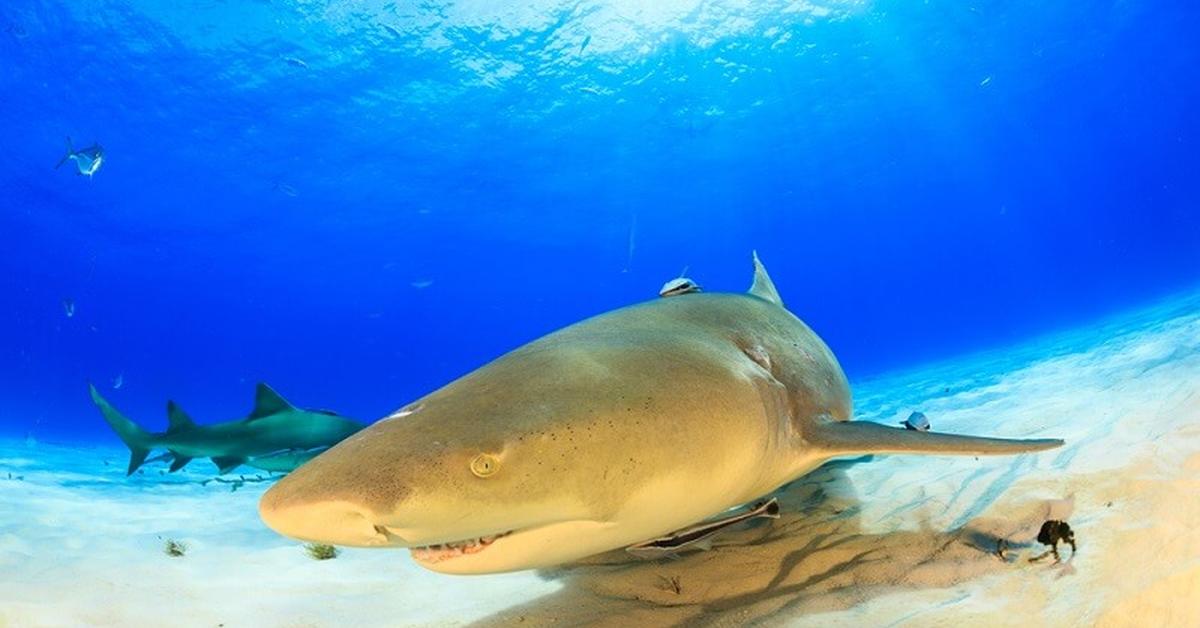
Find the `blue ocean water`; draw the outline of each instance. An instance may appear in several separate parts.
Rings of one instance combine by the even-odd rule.
[[[161,429],[165,400],[175,399],[201,422],[233,419],[249,411],[255,381],[266,381],[295,403],[372,420],[541,334],[588,316],[655,296],[661,283],[685,270],[709,290],[743,290],[750,283],[750,251],[757,248],[787,302],[834,350],[852,380],[1069,328],[1194,287],[1200,279],[1200,135],[1196,4],[1162,0],[1054,3],[944,0],[775,2],[668,1],[406,2],[14,2],[0,9],[0,433],[51,440],[116,442],[86,395],[89,381],[134,419]],[[91,179],[55,167],[70,136],[77,145],[103,144],[105,163]]]

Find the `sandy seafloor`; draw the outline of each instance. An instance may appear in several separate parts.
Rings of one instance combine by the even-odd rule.
[[[117,445],[89,448],[0,440],[0,626],[339,626],[482,625],[794,625],[798,626],[1079,625],[1200,626],[1200,292],[1077,331],[855,385],[857,418],[896,422],[915,409],[927,413],[935,430],[989,435],[1065,438],[1065,448],[1040,454],[997,458],[892,456],[828,466],[780,492],[785,515],[776,521],[729,532],[711,550],[653,562],[630,561],[619,551],[553,572],[460,578],[427,572],[414,565],[405,551],[348,550],[335,560],[318,562],[305,555],[299,544],[274,535],[258,521],[255,504],[265,485],[199,484],[213,472],[205,460],[167,477],[160,464],[125,479],[126,451]],[[1077,531],[1079,555],[1057,565],[1026,560],[1042,549],[1032,540],[1047,516],[1066,518]],[[179,559],[161,551],[168,538],[184,541],[189,551]],[[992,553],[999,537],[1011,543],[1007,561]]]

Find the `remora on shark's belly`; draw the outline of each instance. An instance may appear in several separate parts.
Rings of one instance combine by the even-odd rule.
[[[271,528],[294,538],[347,546],[412,548],[417,563],[448,574],[488,573],[547,567],[658,538],[764,496],[834,457],[875,453],[1010,454],[1054,448],[1060,439],[1013,440],[918,432],[851,420],[851,391],[831,350],[785,307],[756,255],[754,283],[748,294],[695,293],[657,299],[591,318],[531,342],[419,400],[331,448],[272,487],[260,501],[260,515]]]

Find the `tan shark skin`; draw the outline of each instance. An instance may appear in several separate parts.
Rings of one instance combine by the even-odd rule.
[[[784,308],[757,257],[755,283],[749,294],[696,293],[657,299],[591,318],[538,339],[449,384],[333,447],[277,483],[261,498],[260,515],[268,525],[286,536],[340,545],[375,547],[417,547],[509,533],[452,557],[414,551],[418,564],[447,573],[490,573],[552,566],[659,537],[760,497],[839,455],[885,451],[986,454],[1041,450],[1062,444],[1053,440],[1015,441],[920,433],[851,421],[850,387],[833,354],[811,329]]]

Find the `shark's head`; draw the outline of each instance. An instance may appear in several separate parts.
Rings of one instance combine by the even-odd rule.
[[[721,495],[725,475],[696,441],[672,438],[673,431],[698,423],[713,408],[705,399],[686,397],[670,407],[661,407],[663,387],[651,378],[622,375],[635,370],[610,368],[602,351],[589,353],[585,362],[578,355],[541,353],[510,357],[474,373],[346,439],[276,483],[261,499],[260,516],[271,528],[290,537],[342,546],[411,548],[414,559],[425,568],[448,573],[490,573],[552,566],[640,542],[707,517],[733,504],[706,502],[685,479],[699,473],[714,474],[713,495]],[[607,382],[620,388],[622,394],[602,394]],[[683,374],[683,390],[693,387]],[[709,386],[713,379],[696,373]]]
[[[418,409],[432,418],[424,421],[412,416],[398,416],[382,421],[324,453],[277,483],[263,498],[259,508],[264,521],[279,532],[296,538],[346,546],[388,546],[413,548],[413,558],[427,568],[454,573],[494,572],[532,567],[545,559],[542,548],[565,545],[560,541],[586,537],[591,530],[605,525],[600,514],[587,506],[585,497],[546,483],[543,469],[559,465],[588,465],[587,461],[554,442],[570,435],[528,431],[500,439],[485,430],[467,438],[435,433],[433,428],[448,417],[437,418],[435,407]],[[602,468],[586,475],[602,476]]]

